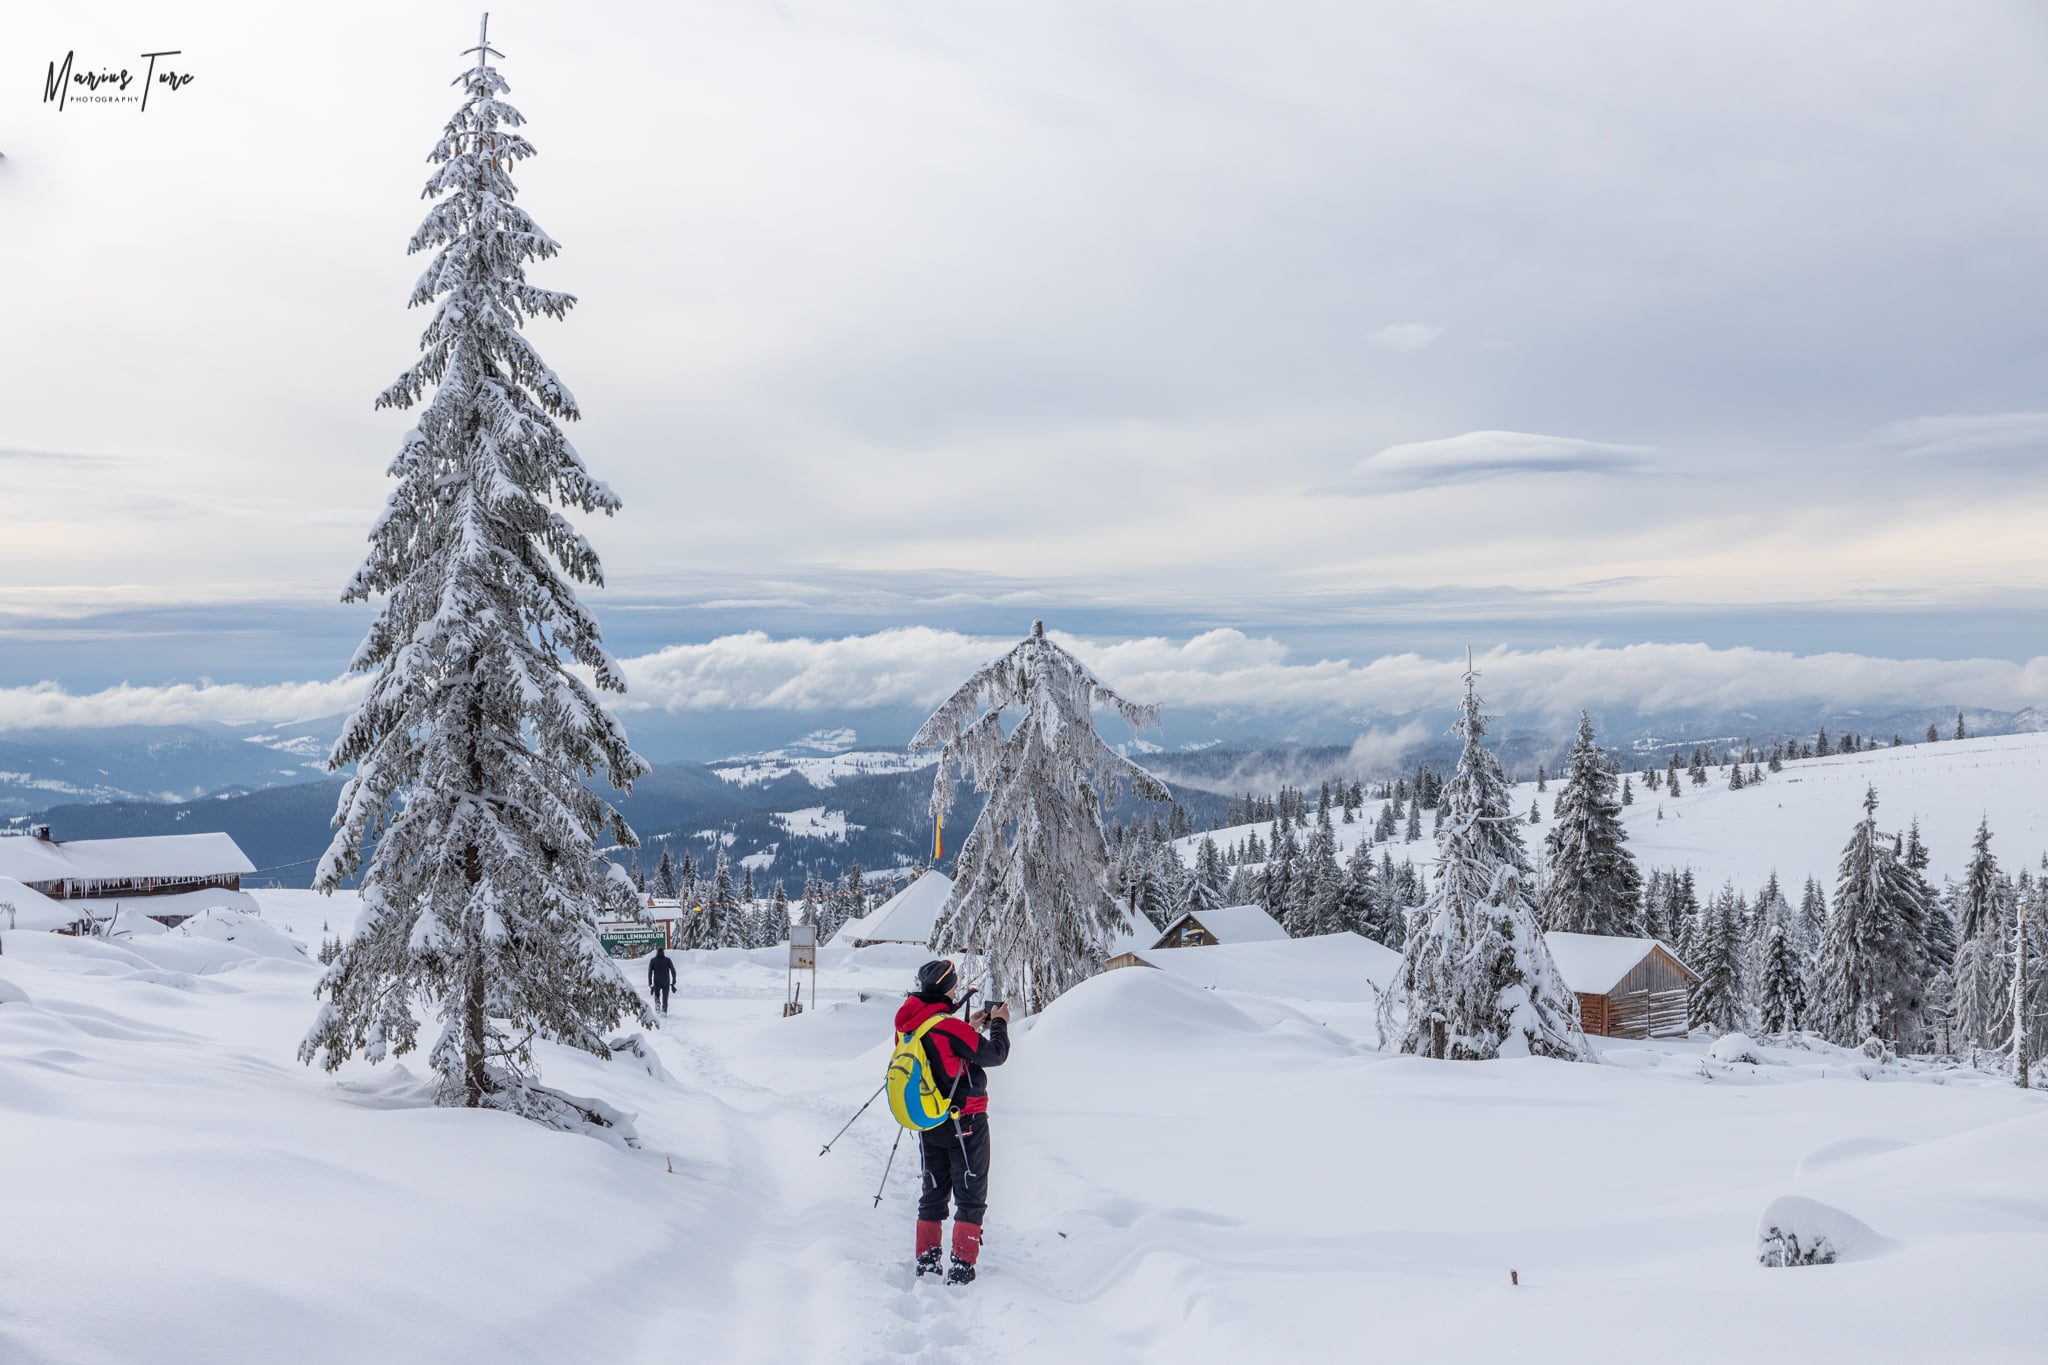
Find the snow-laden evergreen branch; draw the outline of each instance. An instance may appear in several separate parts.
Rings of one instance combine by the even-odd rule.
[[[330,770],[352,765],[315,884],[330,891],[361,867],[364,920],[319,987],[327,1000],[300,1053],[333,1069],[353,1054],[375,1061],[415,1047],[419,1009],[436,1011],[443,1026],[430,1054],[442,1104],[491,1105],[537,1114],[557,1107],[527,1083],[534,1036],[609,1056],[604,1034],[625,1014],[653,1023],[595,938],[598,907],[624,899],[595,846],[605,832],[630,848],[636,841],[621,815],[582,781],[593,773],[623,791],[648,767],[571,664],[588,667],[599,690],[623,692],[624,680],[572,583],[603,583],[598,556],[563,511],[615,513],[620,500],[589,472],[556,423],[579,416],[574,398],[519,331],[530,317],[564,317],[575,298],[528,284],[523,268],[560,250],[517,204],[510,168],[534,153],[486,48],[458,80],[466,96],[430,155],[429,211],[409,250],[435,252],[409,303],[433,309],[417,362],[377,399],[377,407],[411,408],[432,392],[388,471],[399,483],[371,530],[371,549],[343,599],[386,598],[351,667],[376,675],[329,757]]]
[[[994,991],[1015,992],[1034,1011],[1101,969],[1114,936],[1129,926],[1112,890],[1110,857],[1099,811],[1123,785],[1151,801],[1171,799],[1163,782],[1104,743],[1094,727],[1094,708],[1107,706],[1137,731],[1158,723],[1158,707],[1129,702],[1104,684],[1079,659],[1046,638],[1039,622],[1026,640],[973,675],[924,724],[910,742],[912,750],[940,750],[930,810],[940,817],[952,806],[956,770],[988,797],[958,856],[954,890],[936,925],[933,945],[939,950],[984,954]],[[1003,718],[1011,710],[1018,714],[1006,733]]]

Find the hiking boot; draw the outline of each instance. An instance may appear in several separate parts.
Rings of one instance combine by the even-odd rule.
[[[927,1273],[937,1275],[943,1270],[942,1243],[943,1225],[938,1221],[919,1220],[916,1226],[916,1273],[920,1278]]]
[[[958,1285],[972,1283],[976,1275],[975,1265],[981,1245],[982,1231],[980,1225],[955,1221],[953,1229],[951,1264],[946,1283]]]

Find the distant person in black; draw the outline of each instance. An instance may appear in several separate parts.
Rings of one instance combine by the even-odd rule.
[[[954,1101],[949,1118],[920,1135],[924,1174],[917,1214],[915,1245],[917,1275],[940,1273],[943,1221],[951,1204],[955,1213],[948,1283],[963,1284],[974,1281],[987,1201],[990,1152],[986,1067],[1002,1065],[1009,1053],[1008,1006],[1000,1004],[977,1012],[968,1020],[945,1017],[926,1035],[924,1047],[934,1062],[933,1074]],[[957,1007],[958,980],[952,962],[940,959],[922,967],[916,987],[899,1008],[893,1024],[899,1034],[909,1034],[935,1016],[950,1016]]]
[[[666,954],[665,949],[658,947],[648,965],[648,984],[658,1007],[663,1014],[667,1012],[669,999],[677,974],[674,962]]]

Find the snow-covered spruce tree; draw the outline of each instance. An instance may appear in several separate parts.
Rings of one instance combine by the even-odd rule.
[[[1805,1009],[1805,991],[1800,956],[1784,924],[1773,924],[1764,940],[1763,963],[1758,992],[1758,1013],[1761,1028],[1768,1033],[1783,1033],[1799,1028]]]
[[[1795,920],[1795,940],[1802,953],[1810,960],[1816,955],[1825,932],[1828,916],[1826,897],[1816,878],[1808,876],[1803,886],[1801,902]]]
[[[1331,828],[1324,826],[1318,828],[1312,838],[1307,857],[1312,888],[1308,896],[1305,934],[1314,935],[1337,933],[1346,929],[1346,889],[1345,874],[1335,855],[1334,837]]]
[[[1453,729],[1464,741],[1456,771],[1438,799],[1447,816],[1433,892],[1414,921],[1394,987],[1382,996],[1379,1017],[1382,1037],[1398,1037],[1400,1051],[1438,1058],[1475,1059],[1531,1054],[1587,1062],[1594,1056],[1579,1026],[1576,999],[1564,986],[1539,929],[1530,895],[1531,868],[1521,842],[1506,780],[1495,756],[1480,743],[1487,725],[1468,665],[1461,714]]]
[[[707,947],[745,946],[746,929],[725,850],[721,844],[716,851],[715,871],[705,894],[705,906]]]
[[[985,954],[992,992],[999,990],[1035,1012],[1103,967],[1109,946],[1129,924],[1113,896],[1101,807],[1112,802],[1120,784],[1147,800],[1171,800],[1164,783],[1105,744],[1094,728],[1093,710],[1107,705],[1138,732],[1158,722],[1158,707],[1129,702],[1101,682],[1081,661],[1046,637],[1042,622],[1034,622],[1030,637],[968,679],[924,724],[910,742],[913,751],[940,750],[930,809],[938,817],[952,805],[955,769],[986,794],[986,804],[959,851],[954,889],[934,928],[934,948]],[[1004,713],[1016,713],[1006,736]]]
[[[433,150],[425,194],[436,201],[408,249],[435,253],[409,302],[433,308],[419,361],[377,399],[377,407],[411,408],[433,390],[389,471],[400,482],[371,531],[371,550],[342,599],[386,598],[351,666],[375,676],[330,754],[331,771],[353,764],[314,885],[329,892],[361,867],[363,922],[319,984],[325,1002],[299,1053],[332,1069],[358,1053],[373,1062],[414,1049],[421,1007],[443,1024],[429,1055],[439,1104],[500,1108],[544,1119],[563,1115],[565,1100],[532,1084],[534,1036],[608,1056],[604,1033],[625,1016],[656,1023],[596,941],[596,911],[620,899],[595,843],[606,832],[627,848],[637,844],[624,819],[581,780],[595,774],[622,791],[648,768],[570,664],[588,668],[599,691],[624,692],[625,681],[571,582],[602,583],[600,560],[563,511],[614,513],[620,500],[584,466],[556,423],[579,416],[573,397],[520,333],[531,316],[563,317],[575,299],[528,284],[523,267],[559,249],[517,205],[510,169],[533,153],[482,42],[476,64],[458,79],[466,96]]]
[[[1205,835],[1197,847],[1195,864],[1189,884],[1186,904],[1188,909],[1197,911],[1217,908],[1223,904],[1222,900],[1229,877],[1220,852],[1213,838]]]
[[[1688,994],[1688,1029],[1705,1029],[1724,1034],[1744,1028],[1747,1016],[1745,982],[1743,969],[1746,910],[1732,885],[1726,885],[1715,900],[1701,911],[1688,963],[1699,976]]]
[[[1545,840],[1549,871],[1542,908],[1542,922],[1547,929],[1615,936],[1637,932],[1636,913],[1641,893],[1641,877],[1625,844],[1627,837],[1614,796],[1614,778],[1597,743],[1588,714],[1583,710],[1552,827]]]
[[[1875,817],[1878,800],[1873,786],[1865,795],[1865,818],[1856,826],[1842,854],[1833,909],[1817,955],[1812,1013],[1815,1026],[1837,1044],[1853,1045],[1872,1035],[1909,1045],[1917,1040],[1927,968],[1925,938],[1926,906],[1919,901],[1915,880],[1894,854],[1891,841],[1877,832]]]

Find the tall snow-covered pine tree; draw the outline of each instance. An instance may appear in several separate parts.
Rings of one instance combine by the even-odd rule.
[[[1583,711],[1552,826],[1545,839],[1550,875],[1544,889],[1542,917],[1545,928],[1592,934],[1619,935],[1635,932],[1642,880],[1626,844],[1619,806],[1614,799],[1614,777],[1606,765],[1587,712]]]
[[[1531,895],[1532,870],[1520,839],[1506,778],[1493,754],[1480,743],[1487,727],[1469,665],[1460,715],[1453,728],[1464,744],[1456,770],[1438,798],[1445,820],[1434,887],[1407,939],[1395,986],[1381,998],[1380,1021],[1383,1036],[1398,1038],[1400,1051],[1446,1059],[1480,1059],[1526,1054],[1589,1062],[1594,1057],[1579,1025],[1575,998],[1563,984],[1538,927]]]
[[[433,309],[418,362],[378,398],[377,407],[411,408],[432,392],[389,470],[399,483],[370,532],[371,550],[342,599],[386,598],[351,666],[374,676],[330,755],[330,769],[357,768],[344,786],[315,886],[330,891],[361,867],[363,920],[318,987],[326,1000],[299,1054],[332,1069],[356,1054],[374,1061],[414,1049],[421,1008],[442,1023],[429,1055],[440,1105],[491,1106],[546,1119],[560,1116],[567,1101],[532,1084],[534,1036],[608,1056],[604,1033],[624,1015],[655,1023],[598,943],[596,911],[618,894],[594,843],[607,831],[624,846],[636,844],[623,818],[581,780],[594,774],[621,791],[648,768],[571,665],[587,668],[599,691],[624,692],[625,681],[571,582],[602,583],[598,557],[564,512],[615,512],[620,500],[587,470],[556,422],[579,416],[574,398],[520,332],[532,316],[562,317],[576,300],[527,283],[524,266],[559,249],[517,204],[511,169],[534,153],[481,36],[475,65],[457,78],[465,97],[433,150],[425,195],[435,201],[408,250],[434,253],[409,302]]]

